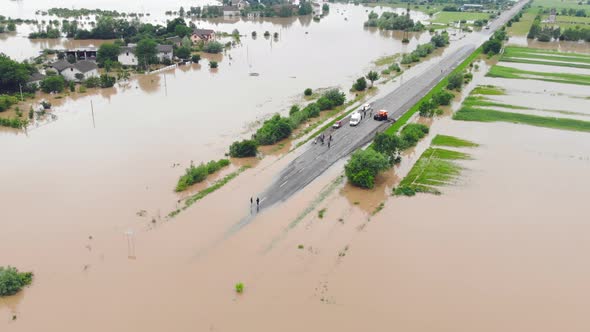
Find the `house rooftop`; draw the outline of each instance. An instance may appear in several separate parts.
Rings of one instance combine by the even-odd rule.
[[[55,62],[50,65],[59,72],[63,71],[65,69],[70,67],[71,65],[68,61],[64,60],[59,60]]]
[[[72,66],[76,69],[83,73],[90,72],[88,71],[94,70],[98,68],[97,64],[94,62],[92,61],[82,60],[73,64]]]
[[[173,46],[171,45],[160,45],[160,44],[156,46],[157,53],[158,52],[172,52],[173,50]]]
[[[199,29],[197,28],[193,30],[193,34],[202,35],[209,35],[214,33],[214,30],[206,29]]]
[[[38,81],[43,80],[46,76],[38,72],[36,72],[32,74],[27,81],[28,82],[34,82]]]
[[[178,36],[172,36],[174,37],[169,37],[165,39],[165,40],[175,43],[180,43],[182,40],[182,38]]]

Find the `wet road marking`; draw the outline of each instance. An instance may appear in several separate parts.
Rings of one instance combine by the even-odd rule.
[[[282,187],[290,180],[287,180],[281,184],[280,187]]]

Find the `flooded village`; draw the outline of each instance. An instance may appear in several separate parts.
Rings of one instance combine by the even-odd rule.
[[[413,331],[588,330],[588,241],[590,230],[582,207],[590,184],[590,4],[572,0],[403,2],[197,1],[123,3],[102,0],[92,5],[69,0],[56,7],[40,0],[0,1],[0,125],[0,330],[5,331],[163,331],[366,331],[395,330]]]

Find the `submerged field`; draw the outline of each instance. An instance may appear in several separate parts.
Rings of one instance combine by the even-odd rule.
[[[590,73],[587,69],[590,64],[590,55],[517,47],[507,47],[498,64],[492,67],[487,74],[486,85],[477,87],[464,101],[460,109],[452,117],[457,120],[487,122],[504,122],[564,130],[590,132],[590,89],[584,86],[590,85]]]

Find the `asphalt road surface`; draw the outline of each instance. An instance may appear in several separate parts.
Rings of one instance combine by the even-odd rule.
[[[328,130],[325,134],[325,144],[309,142],[305,151],[288,165],[277,177],[268,189],[260,195],[261,201],[260,208],[264,208],[287,199],[310,183],[336,162],[371,141],[377,132],[385,130],[392,122],[376,121],[367,113],[358,126],[353,127],[348,124],[349,117],[345,118],[341,128]],[[439,82],[472,53],[479,45],[475,42],[464,46],[452,53],[445,56],[423,73],[407,81],[395,90],[382,98],[372,103],[373,113],[382,109],[389,110],[389,119],[398,119],[405,113],[435,86]],[[487,35],[491,34],[517,13],[525,2],[523,0],[490,24],[490,29],[483,33]],[[331,134],[332,140],[330,147],[326,144]]]

